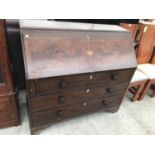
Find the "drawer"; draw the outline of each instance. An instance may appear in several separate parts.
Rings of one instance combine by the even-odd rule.
[[[75,116],[77,116],[85,113],[94,112],[100,110],[106,110],[114,107],[119,106],[122,99],[122,95],[118,95],[118,96],[111,97],[109,98],[99,99],[94,101],[90,100],[90,101],[77,104],[73,105],[69,105],[61,108],[62,107],[53,110],[53,109],[45,111],[40,112],[32,113],[32,127],[35,127],[45,125],[52,122],[56,121],[61,120]]]
[[[95,81],[97,82],[106,83],[108,82],[112,84],[119,83],[124,81],[128,81],[130,80],[132,76],[134,71],[132,70],[134,69],[129,69],[125,70],[117,70],[113,71],[101,72],[95,73]]]
[[[89,87],[80,89],[76,89],[68,91],[58,93],[49,95],[39,96],[31,97],[29,98],[32,111],[40,111],[45,110],[51,108],[61,107],[66,105],[80,103],[78,102],[83,102],[86,100],[95,100],[98,98],[102,98],[119,94],[123,94],[125,91],[127,87],[128,83],[123,83],[121,84],[116,84],[111,86],[95,87]]]
[[[66,76],[49,78],[36,80],[30,82],[30,94],[33,95],[41,95],[45,94],[52,93],[69,90],[69,89],[73,89],[79,87],[86,87],[92,85],[97,85],[109,83],[112,84],[119,83],[123,81],[128,81],[130,80],[133,73],[133,70],[129,70],[131,69],[127,70],[111,71],[106,72],[102,72],[85,74],[80,75]]]

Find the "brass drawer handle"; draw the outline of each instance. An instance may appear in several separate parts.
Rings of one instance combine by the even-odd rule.
[[[59,82],[59,87],[61,88],[65,88],[67,86],[66,82],[62,81]]]
[[[65,100],[63,96],[59,96],[58,98],[58,102],[61,104],[64,104]]]
[[[111,75],[111,79],[114,80],[118,80],[118,76],[112,73]]]

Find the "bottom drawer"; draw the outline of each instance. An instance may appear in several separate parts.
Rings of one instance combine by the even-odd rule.
[[[121,95],[117,96],[115,96],[103,99],[101,99],[94,101],[87,101],[82,103],[78,103],[73,105],[70,105],[59,108],[53,110],[53,109],[40,112],[36,112],[31,114],[32,118],[32,127],[37,127],[45,125],[55,121],[64,120],[62,119],[70,118],[74,116],[77,116],[81,114],[98,111],[98,110],[102,110],[114,107],[119,105],[121,101],[123,96]]]
[[[16,102],[15,103],[16,99],[14,95],[9,95],[11,96],[4,96],[2,97],[1,95],[0,100],[0,128],[11,126],[19,124],[19,118],[18,116]]]

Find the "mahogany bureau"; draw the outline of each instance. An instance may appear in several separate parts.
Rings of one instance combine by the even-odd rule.
[[[4,20],[0,20],[0,128],[8,127],[10,126],[19,125],[20,122],[19,119],[18,107],[16,103],[17,92],[14,87],[12,77],[11,65],[9,60],[8,51],[8,47],[7,43],[5,27]]]
[[[21,35],[27,82],[27,91],[28,107],[31,133],[34,134],[34,132],[46,126],[51,123],[66,119],[83,114],[103,110],[103,111],[116,112],[119,108],[125,92],[128,86],[136,67],[136,61],[133,46],[131,33],[122,28],[116,26],[93,24],[72,23],[49,21],[20,20]]]

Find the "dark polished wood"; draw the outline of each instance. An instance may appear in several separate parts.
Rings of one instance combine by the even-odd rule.
[[[122,100],[136,67],[136,61],[132,44],[132,38],[131,33],[117,26],[100,25],[92,24],[67,23],[61,22],[37,21],[29,21],[21,20],[21,33],[27,81],[28,101],[28,108],[31,132],[32,134],[37,130],[54,122],[67,119],[72,117],[101,110],[111,112],[117,112],[120,106]]]
[[[70,76],[71,75],[66,76],[62,76],[58,77],[47,78],[35,80],[31,80],[30,84],[30,88],[29,90],[31,95],[41,95],[49,93],[58,92],[62,92],[66,90],[81,87],[88,87],[92,85],[100,85],[110,83],[111,85],[116,83],[125,81],[130,80],[130,76],[132,75],[132,69],[128,69],[130,70],[123,70],[113,71],[101,72],[82,74],[78,75],[74,75]]]
[[[107,97],[112,96],[123,93],[125,90],[126,86],[128,86],[128,82],[124,82],[123,84],[108,85],[104,85],[104,88],[101,84],[99,85],[89,86],[77,89],[73,89],[66,91],[63,92],[59,91],[58,93],[54,93],[46,95],[41,96],[37,96],[30,99],[30,103],[31,105],[32,111],[37,111],[46,110],[49,108],[61,107],[66,105],[80,103],[78,102],[83,102],[86,100],[92,100]],[[89,93],[88,91],[89,89]]]
[[[19,123],[19,121],[18,108],[16,102],[17,91],[15,89],[13,85],[12,78],[12,74],[10,66],[10,63],[8,55],[8,50],[6,38],[5,32],[4,21],[2,20],[0,20],[0,128],[5,127],[16,125],[20,124]]]
[[[79,115],[96,111],[102,110],[106,110],[111,108],[112,107],[118,107],[120,104],[121,99],[122,101],[122,95],[118,96],[116,96],[108,98],[102,98],[94,100],[90,100],[82,102],[76,103],[78,104],[73,104],[66,106],[53,109],[49,109],[45,111],[37,112],[32,114],[32,126],[38,127],[39,126],[45,125],[54,121],[57,121],[69,118],[74,116],[78,116]]]
[[[72,75],[81,73],[102,71],[105,70],[112,70],[126,68],[133,68],[136,64],[135,58],[133,54],[134,50],[132,46],[132,41],[131,34],[123,29],[119,27],[115,26],[109,26],[109,31],[107,26],[97,26],[91,29],[91,24],[85,24],[79,25],[76,31],[70,30],[68,26],[65,30],[61,29],[68,24],[63,24],[57,29],[61,31],[52,30],[48,30],[48,26],[46,30],[39,29],[41,30],[26,29],[22,30],[22,37],[24,41],[24,48],[26,52],[24,52],[26,66],[27,68],[27,78],[32,79],[43,78],[55,76]],[[87,25],[83,28],[80,28],[84,26],[82,25]],[[105,28],[105,31],[101,30]],[[126,49],[126,52],[123,50]]]
[[[12,126],[19,125],[19,119],[17,103],[16,104],[17,100],[17,96],[15,95],[8,95],[8,93],[6,97],[6,95],[4,96],[0,96],[0,128],[2,128]]]
[[[9,52],[11,59],[12,65],[13,63],[14,77],[14,81],[15,85],[20,89],[18,90],[24,89],[26,88],[24,67],[22,51],[21,46],[20,32],[19,25],[19,20],[17,19],[5,19],[6,32],[8,43],[9,48]],[[138,19],[67,19],[58,19],[62,21],[63,20],[73,22],[89,23],[104,24],[112,24],[119,25],[119,23],[125,23],[134,24],[138,23]]]
[[[1,80],[2,78],[0,85],[0,93],[6,93],[11,90],[13,89],[12,79],[10,75],[10,66],[8,54],[7,52],[8,48],[6,43],[7,41],[6,42],[5,32],[4,21],[2,20],[0,20],[0,62]]]

